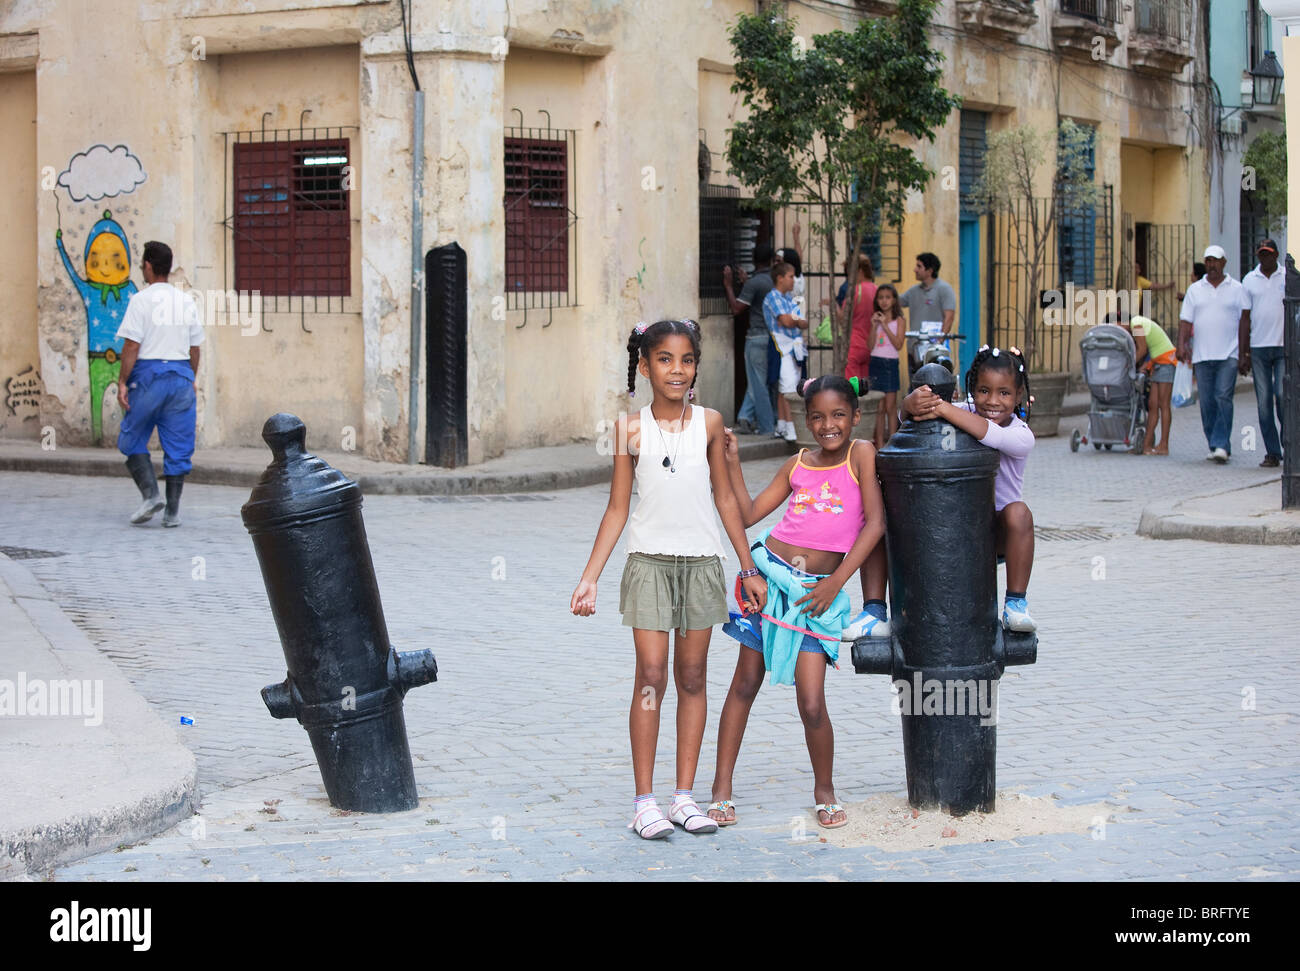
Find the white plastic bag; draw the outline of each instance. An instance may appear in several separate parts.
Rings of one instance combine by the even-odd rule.
[[[1191,365],[1181,361],[1177,363],[1171,397],[1171,402],[1174,407],[1182,407],[1191,403],[1193,391],[1193,369]]]

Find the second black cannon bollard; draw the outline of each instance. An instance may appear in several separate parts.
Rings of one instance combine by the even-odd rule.
[[[1004,631],[998,615],[994,521],[994,483],[1000,454],[943,420],[906,420],[878,455],[877,464],[885,508],[893,637],[861,639],[853,645],[852,656],[857,673],[890,674],[899,693],[909,802],[917,808],[944,808],[955,815],[995,809],[995,775],[997,688],[1004,666],[1035,663],[1037,635]],[[950,401],[956,378],[943,366],[930,363],[913,375],[912,388],[925,384]]]
[[[305,451],[305,426],[296,416],[278,413],[266,422],[262,436],[275,455],[240,512],[254,544],[288,668],[286,680],[263,688],[262,696],[273,718],[296,717],[308,732],[331,805],[341,809],[366,812],[393,812],[416,808],[418,800],[403,711],[403,698],[410,688],[436,681],[437,667],[431,649],[397,653],[390,646],[361,512],[361,489],[326,462]]]

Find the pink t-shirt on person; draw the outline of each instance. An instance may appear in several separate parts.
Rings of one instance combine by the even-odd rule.
[[[899,350],[895,347],[886,334],[886,330],[896,336],[902,331],[903,325],[901,317],[882,325],[877,331],[875,344],[871,350],[871,356],[884,358],[899,359]]]
[[[1020,417],[1013,416],[1009,424],[1003,427],[989,420],[986,435],[980,439],[981,443],[1000,452],[1000,464],[995,480],[995,511],[1000,511],[1009,504],[1021,500],[1025,463],[1035,441],[1034,436],[1028,425]],[[969,412],[975,413],[974,405],[967,401],[962,406]]]

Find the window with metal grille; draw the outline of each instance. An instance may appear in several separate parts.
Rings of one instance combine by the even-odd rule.
[[[1119,23],[1121,20],[1119,0],[1061,0],[1060,5],[1061,12],[1072,15],[1087,18],[1098,22]]]
[[[1186,0],[1136,0],[1135,17],[1135,28],[1137,32],[1156,34],[1180,41],[1188,38],[1190,26],[1190,12]]]
[[[723,282],[723,267],[738,264],[737,247],[737,221],[742,201],[739,190],[728,186],[702,185],[700,189],[699,208],[699,292],[701,316],[730,313]],[[756,231],[748,231],[752,239],[747,238],[750,254],[757,235]],[[734,292],[740,292],[738,283]]]
[[[970,206],[970,195],[984,170],[984,160],[987,141],[987,112],[963,109],[960,114],[959,143],[959,185],[963,213],[973,213],[974,209]]]
[[[1063,204],[1057,216],[1058,263],[1062,284],[1071,283],[1081,287],[1091,287],[1094,281],[1097,212],[1094,206],[1082,206],[1068,207]],[[1089,180],[1095,178],[1095,130],[1084,159],[1084,169]]]
[[[350,295],[351,246],[348,189],[350,142],[347,138],[235,143],[233,155],[235,289],[243,291],[259,291],[265,296],[312,296],[341,297]]]
[[[570,306],[573,302],[572,227],[577,218],[572,205],[573,151],[573,132],[568,130],[538,129],[507,129],[505,144],[505,251],[506,289],[509,308]]]
[[[1238,279],[1243,278],[1256,264],[1256,244],[1268,234],[1269,229],[1261,207],[1257,206],[1253,193],[1243,189],[1240,194],[1239,211],[1239,270]]]

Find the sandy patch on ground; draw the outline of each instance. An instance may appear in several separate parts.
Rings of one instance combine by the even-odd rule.
[[[844,804],[850,821],[846,826],[833,830],[811,830],[829,844],[846,847],[872,846],[892,852],[907,851],[964,843],[1011,840],[1019,837],[1066,832],[1092,836],[1095,827],[1114,821],[1115,814],[1126,812],[1123,808],[1103,803],[1062,807],[1049,797],[1036,798],[1012,791],[998,792],[995,813],[973,812],[958,818],[939,810],[917,811],[909,805],[905,794],[881,794],[862,802]]]

